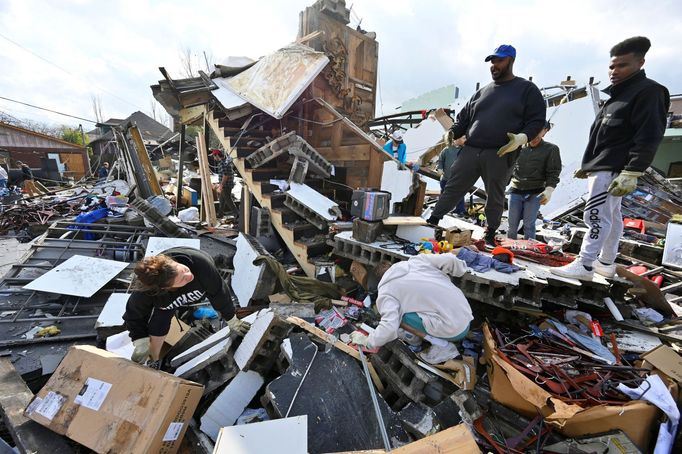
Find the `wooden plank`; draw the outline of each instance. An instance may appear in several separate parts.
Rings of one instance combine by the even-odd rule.
[[[13,366],[9,358],[3,357],[0,361],[0,410],[4,423],[12,437],[20,453],[38,453],[47,452],[61,454],[69,454],[75,452],[70,446],[65,438],[33,421],[25,417],[23,413],[26,407],[33,399],[33,395]]]
[[[383,220],[383,224],[388,226],[405,225],[426,225],[426,221],[422,218],[417,216],[391,216]]]
[[[480,454],[481,452],[473,436],[465,424],[458,425],[417,441],[403,446],[390,452],[397,454],[417,454],[428,453],[451,454],[465,454],[469,453],[474,454]]]
[[[148,181],[151,189],[154,195],[164,195],[146,149],[140,132],[137,126],[131,126],[128,131],[132,140],[133,140],[135,150],[139,159]]]
[[[358,351],[329,334],[306,321],[297,317],[288,317],[286,321],[300,327],[305,330],[326,342],[331,344],[340,350],[358,360],[361,360]],[[379,392],[383,392],[384,388],[383,384],[379,378],[372,364],[368,362],[368,366],[370,373],[372,379]]]
[[[366,143],[362,145],[348,145],[342,146],[342,145],[327,147],[316,147],[317,151],[328,160],[351,161],[364,161],[370,159],[369,147]]]
[[[214,202],[212,185],[210,179],[210,174],[208,162],[208,151],[203,134],[198,134],[196,140],[198,153],[197,153],[199,161],[202,186],[202,205],[206,215],[206,220],[210,228],[217,225],[217,221]]]

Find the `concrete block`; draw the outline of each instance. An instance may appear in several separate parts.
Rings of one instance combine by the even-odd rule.
[[[264,309],[259,312],[249,331],[243,339],[234,356],[235,361],[241,371],[254,369],[264,374],[268,372],[276,360],[281,342],[291,329],[291,325],[283,321],[272,311],[268,309]]]
[[[226,325],[226,327],[213,334],[203,341],[193,346],[187,350],[174,357],[170,362],[171,367],[177,367],[195,358],[209,349],[218,343],[225,341],[230,335],[230,329]]]
[[[431,408],[419,403],[411,402],[398,413],[398,417],[401,421],[406,431],[418,439],[424,438],[441,430],[440,424],[439,424],[435,413]]]
[[[195,356],[190,360],[178,367],[174,373],[177,377],[185,378],[202,368],[205,367],[212,362],[216,361],[222,356],[226,354],[232,342],[232,338],[227,338],[220,341],[201,353]]]

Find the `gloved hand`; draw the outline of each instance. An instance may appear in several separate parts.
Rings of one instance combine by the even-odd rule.
[[[247,322],[245,322],[239,319],[235,316],[227,322],[228,327],[229,325],[230,330],[236,333],[241,336],[244,336],[249,330],[251,325]]]
[[[550,200],[553,192],[555,188],[547,186],[545,189],[539,196],[540,200],[540,204],[543,205],[547,204]]]
[[[147,360],[146,366],[152,369],[156,370],[160,370],[161,364],[161,360],[149,360],[148,362]]]
[[[497,154],[498,158],[516,150],[520,147],[528,142],[527,135],[523,133],[515,134],[511,133],[507,133],[508,139],[509,137],[509,142],[498,150]]]
[[[453,145],[455,140],[454,136],[454,132],[452,130],[448,130],[444,133],[443,138],[443,142],[447,145],[445,146],[452,147]]]
[[[361,346],[367,346],[368,337],[362,333],[358,331],[355,331],[351,333],[350,338],[351,342],[356,345]]]
[[[131,360],[137,363],[142,364],[146,362],[150,355],[150,341],[149,337],[144,337],[133,341],[133,345],[136,347],[131,357]]]
[[[644,172],[629,171],[623,170],[610,184],[607,190],[610,194],[616,197],[621,197],[632,192],[636,189],[638,177],[642,176]]]
[[[588,172],[585,171],[579,168],[574,173],[574,178],[579,179],[585,179],[589,176]]]

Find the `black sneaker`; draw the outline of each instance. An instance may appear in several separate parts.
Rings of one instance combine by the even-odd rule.
[[[432,216],[433,217],[430,217],[426,220],[427,224],[437,227],[441,219],[436,218]]]
[[[495,231],[485,232],[485,238],[484,236],[486,250],[491,250],[497,247],[496,240],[496,233]]]

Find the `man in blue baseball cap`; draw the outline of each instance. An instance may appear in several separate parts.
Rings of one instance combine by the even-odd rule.
[[[512,45],[502,44],[486,57],[485,61],[490,63],[492,82],[477,91],[457,115],[456,121],[446,136],[446,143],[450,143],[463,136],[467,136],[467,141],[451,170],[451,174],[429,219],[430,224],[437,225],[445,214],[451,211],[470,189],[480,176],[483,180],[487,196],[485,211],[487,226],[485,237],[486,247],[493,249],[496,245],[495,237],[504,210],[505,188],[510,179],[512,169],[520,147],[537,136],[545,124],[546,104],[540,91],[533,83],[513,74],[513,66],[516,56],[516,50]]]

